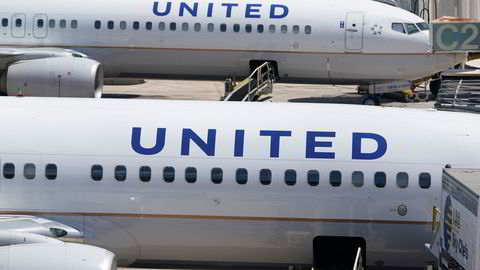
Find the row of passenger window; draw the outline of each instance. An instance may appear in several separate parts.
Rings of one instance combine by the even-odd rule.
[[[297,171],[292,169],[284,170],[284,181],[286,185],[293,186],[297,184]],[[249,176],[248,170],[244,168],[238,168],[235,173],[235,179],[238,184],[244,185],[248,182]],[[331,171],[329,174],[329,182],[332,187],[340,187],[343,179],[341,171]],[[269,169],[263,169],[259,171],[259,182],[263,185],[270,185],[272,181],[272,171]],[[221,184],[224,179],[223,169],[219,168],[212,168],[210,177],[213,184]],[[378,188],[384,188],[387,183],[387,176],[385,172],[376,172],[374,175],[374,185]],[[184,172],[184,178],[187,183],[195,183],[197,180],[197,169],[194,167],[187,167]],[[316,170],[311,170],[307,172],[307,181],[310,186],[318,186],[320,182],[320,173]],[[359,188],[364,186],[364,173],[360,171],[356,171],[352,173],[351,180],[353,186]],[[175,182],[176,173],[175,168],[168,166],[163,169],[163,180],[168,183]],[[401,172],[396,175],[396,185],[400,188],[407,188],[409,184],[409,176],[406,172]],[[143,182],[149,182],[152,178],[152,169],[148,166],[142,166],[139,170],[139,179]],[[428,173],[421,173],[418,177],[418,185],[423,189],[428,189],[431,185],[431,175]],[[114,175],[116,180],[122,182],[127,179],[127,169],[124,165],[115,166]],[[101,181],[103,178],[103,167],[100,165],[92,165],[91,178],[96,181]]]
[[[58,27],[63,29],[67,28],[67,24],[69,27],[73,29],[77,29],[78,27],[78,22],[79,21],[75,20],[68,21],[64,19],[60,19],[62,20],[58,20]],[[46,20],[42,19],[37,19],[35,23],[37,28],[41,29],[45,27],[46,27]],[[53,29],[53,28],[57,27],[57,20],[53,19],[49,19],[51,20],[48,20],[48,27]],[[14,22],[15,27],[22,27],[23,25],[23,19],[19,18],[16,18]],[[9,25],[9,19],[4,17],[1,21],[2,28],[3,27],[8,27]]]
[[[241,24],[233,24],[232,27],[222,22],[219,26],[220,32],[232,31],[236,33],[243,31],[247,33],[257,32],[262,33],[266,31],[268,26],[268,32],[273,33],[277,33],[277,26],[273,24],[269,25],[258,24],[256,27],[250,24],[244,25],[243,30]],[[48,28],[52,29],[57,27],[57,21],[59,28],[64,29],[68,26],[73,29],[78,29],[78,21],[74,20],[68,21],[64,19],[59,20],[51,19],[48,22]],[[165,31],[168,29],[171,31],[177,31],[177,23],[175,22],[167,23],[161,21],[158,25],[158,31]],[[37,19],[35,23],[37,28],[41,29],[46,27],[46,21],[43,19]],[[293,25],[291,29],[292,33],[297,34],[301,34],[301,27],[298,25]],[[132,24],[132,30],[139,30],[142,28],[140,21],[134,21]],[[198,23],[194,23],[192,29],[196,32],[202,31],[202,24]],[[207,32],[214,32],[216,27],[212,22],[206,25]],[[282,33],[288,33],[290,27],[286,25],[281,25],[278,30]],[[147,22],[143,25],[145,30],[151,31],[154,27],[152,22]],[[181,31],[190,31],[190,23],[181,23]],[[308,25],[303,27],[303,33],[308,35],[312,33],[312,27]],[[111,30],[115,29],[115,21],[108,21],[105,26]],[[119,24],[119,29],[123,30],[127,30],[127,22],[122,20]],[[23,27],[23,21],[20,17],[15,20],[15,27]],[[9,19],[4,17],[1,21],[1,25],[4,27],[8,27],[9,23]],[[95,29],[102,29],[102,21],[97,20],[94,24]]]
[[[353,186],[359,188],[364,186],[365,179],[363,171],[354,171],[351,176],[351,182]],[[297,184],[297,170],[289,169],[284,171],[284,180],[286,185],[293,186]],[[236,169],[235,178],[237,183],[241,185],[247,184],[249,177],[248,169],[243,168]],[[343,177],[340,171],[335,170],[329,173],[329,182],[331,186],[338,187],[342,185]],[[259,172],[259,182],[263,185],[270,185],[272,181],[272,171],[269,169],[261,169]],[[127,180],[127,166],[119,165],[114,168],[114,176],[117,181],[122,182]],[[431,174],[423,172],[418,175],[418,185],[423,189],[428,189],[431,185]],[[318,186],[320,182],[320,173],[316,170],[309,170],[307,173],[307,183],[311,186]],[[150,182],[152,178],[152,169],[148,166],[141,166],[139,170],[139,179],[143,182]],[[387,176],[385,172],[376,172],[374,175],[374,185],[378,188],[384,188],[387,183]],[[400,188],[407,188],[409,185],[409,175],[405,172],[399,172],[396,176],[396,185]],[[104,172],[103,166],[94,164],[91,168],[91,178],[95,181],[102,181]],[[176,171],[174,167],[167,166],[163,170],[163,180],[168,183],[174,182],[176,177]],[[36,166],[31,163],[26,163],[23,168],[23,174],[25,178],[31,180],[36,177]],[[224,178],[223,169],[214,167],[211,171],[211,181],[215,184],[221,184]],[[189,167],[185,169],[184,178],[187,183],[195,183],[197,180],[197,169],[194,167]],[[45,167],[45,177],[50,180],[55,180],[57,177],[57,165],[48,163]],[[6,179],[13,179],[15,176],[15,165],[12,163],[5,163],[3,167],[3,174]]]
[[[268,32],[273,33],[279,31],[282,33],[288,33],[290,27],[286,25],[281,25],[277,31],[277,25],[272,24],[268,25],[258,24],[255,28],[252,24],[247,24],[243,27],[239,24],[227,25],[229,24],[221,23],[219,27],[220,32],[232,31],[236,33],[244,31],[248,33],[256,32],[261,33],[265,32],[268,26]],[[151,22],[147,22],[141,25],[140,21],[134,21],[132,24],[132,30],[138,30],[143,29],[150,31],[154,29],[154,24]],[[188,23],[178,24],[182,31],[190,31],[190,29],[196,32],[202,31],[202,23],[196,23],[192,26]],[[177,23],[173,22],[167,23],[163,22],[159,22],[157,26],[159,31],[166,31],[167,29],[171,31],[177,31]],[[302,28],[298,25],[292,25],[291,31],[295,34],[300,34]],[[209,23],[205,26],[208,32],[214,32],[216,27],[214,23]],[[306,34],[312,34],[312,27],[308,25],[303,27],[303,32]],[[115,21],[108,21],[105,26],[111,30],[115,29]],[[126,21],[121,21],[119,24],[119,29],[126,30],[128,26]],[[95,29],[102,29],[102,21],[97,20],[94,25]]]
[[[36,172],[36,168],[35,164],[29,163],[23,165],[23,175],[26,179],[31,180],[35,179],[37,177]],[[13,179],[15,176],[16,169],[14,164],[12,163],[5,163],[3,166],[3,176],[7,179]],[[45,177],[49,180],[55,180],[57,177],[57,166],[54,164],[47,164],[45,167]]]

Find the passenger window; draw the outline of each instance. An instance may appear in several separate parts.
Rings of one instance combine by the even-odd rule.
[[[276,26],[274,25],[270,25],[269,28],[269,32],[271,33],[275,33],[276,31]]]
[[[44,26],[44,20],[42,19],[38,19],[37,22],[37,27],[39,28],[43,28]]]
[[[263,185],[270,185],[272,178],[272,174],[271,170],[267,169],[262,169],[260,172],[260,183]]]
[[[320,177],[319,172],[315,170],[309,170],[307,174],[307,181],[310,186],[318,186]]]
[[[24,165],[24,176],[25,178],[30,180],[35,178],[36,169],[34,164],[28,163]]]
[[[120,29],[122,30],[126,30],[127,26],[127,22],[125,21],[121,21],[120,24]]]
[[[64,19],[60,20],[59,24],[60,28],[65,29],[67,24],[66,21],[67,20],[62,20]]]
[[[55,28],[56,22],[54,19],[50,19],[49,22],[49,28]],[[98,27],[97,29],[99,29]],[[95,26],[96,28],[96,25]]]
[[[396,31],[397,32],[404,33],[404,34],[406,33],[403,23],[392,23],[392,30]]]
[[[146,30],[151,31],[153,29],[153,25],[152,22],[146,22],[146,26],[145,24]]]
[[[182,30],[184,31],[188,31],[189,29],[189,24],[187,23],[183,23],[182,26]]]
[[[247,24],[245,27],[245,31],[248,33],[251,33],[252,31],[252,25],[251,24]]]
[[[240,32],[240,25],[238,24],[234,24],[233,29],[235,30],[233,31],[237,33]]]
[[[197,180],[197,172],[196,168],[191,167],[187,167],[185,171],[185,180],[189,183],[195,183]]]
[[[384,188],[386,185],[386,174],[383,172],[376,172],[374,176],[374,183],[376,187],[380,188]]]
[[[305,34],[309,35],[310,34],[312,33],[312,27],[308,25],[306,26],[305,27]]]
[[[297,176],[296,171],[291,169],[285,171],[285,183],[289,186],[294,186],[296,184]]]
[[[115,179],[120,182],[122,182],[126,180],[127,174],[127,170],[125,166],[121,165],[115,167]]]
[[[22,27],[23,22],[21,18],[20,20],[19,18],[15,20],[15,26],[18,27]]]
[[[352,173],[352,184],[353,186],[358,188],[363,186],[364,184],[364,176],[363,172],[359,171],[356,171]]]
[[[419,29],[414,25],[416,24],[410,23],[406,23],[405,25],[407,33],[409,34],[413,34],[419,32]]]
[[[261,24],[260,23],[257,27],[257,32],[259,33],[263,33],[264,31],[264,26]]]
[[[166,27],[164,22],[160,22],[159,25],[159,30],[161,31],[165,31]]]
[[[55,180],[57,177],[57,166],[54,164],[47,164],[45,168],[45,175],[48,180]]]
[[[172,22],[171,24],[170,22],[170,31],[176,31],[176,23]]]
[[[175,178],[175,169],[172,167],[165,167],[163,171],[163,178],[165,182],[170,183],[174,182]]]
[[[101,21],[97,20],[96,22],[95,20],[95,27],[96,29],[100,29],[101,27]]]
[[[300,30],[300,27],[298,25],[294,25],[293,28],[293,33],[295,34],[299,34]]]
[[[108,21],[107,26],[107,28],[111,30],[114,29],[114,22],[112,21]]]
[[[139,30],[140,26],[140,23],[138,21],[134,21],[133,24],[133,29],[135,30]]]
[[[2,21],[2,25],[3,27],[7,27],[8,25],[8,19],[7,18],[3,18]]]
[[[78,21],[76,20],[72,20],[71,23],[71,28],[73,29],[77,29],[78,27]]]
[[[236,180],[238,184],[243,185],[247,183],[248,179],[248,173],[247,169],[243,168],[239,168],[241,169],[237,169],[236,174]]]
[[[6,179],[13,179],[15,175],[15,165],[11,163],[5,163],[3,167],[3,174]]]
[[[91,177],[94,181],[98,181],[102,180],[103,176],[103,167],[100,165],[93,165],[91,169]]]
[[[408,174],[404,172],[400,172],[399,174],[398,172],[396,179],[397,187],[402,188],[407,188],[409,183],[409,178]]]
[[[342,186],[341,185],[342,179],[342,175],[340,171],[331,171],[330,174],[330,182],[331,186],[336,187]]]
[[[151,178],[151,168],[148,166],[141,166],[139,172],[139,177],[142,182],[150,182]]]
[[[201,24],[199,23],[195,23],[194,25],[194,29],[196,32],[200,32],[201,30]]]
[[[419,176],[419,185],[422,189],[426,189],[430,188],[431,184],[431,175],[428,173],[421,173]]]
[[[225,24],[221,24],[220,27],[220,31],[222,32],[226,32],[227,30],[227,25]]]
[[[221,184],[223,180],[223,170],[220,168],[213,168],[211,172],[211,181],[215,184]]]
[[[214,24],[213,23],[209,23],[207,26],[207,30],[210,32],[213,32],[214,30]]]
[[[281,33],[287,33],[288,31],[288,26],[286,25],[282,25],[281,28]]]

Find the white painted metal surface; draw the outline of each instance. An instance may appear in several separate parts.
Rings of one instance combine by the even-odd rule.
[[[430,238],[431,210],[439,201],[442,168],[447,164],[475,168],[480,162],[478,155],[480,130],[476,124],[480,116],[472,114],[355,106],[304,104],[243,104],[207,102],[66,99],[0,98],[0,112],[7,117],[0,119],[3,131],[0,135],[0,153],[3,163],[15,163],[17,178],[1,180],[0,214],[19,213],[44,216],[75,228],[84,228],[84,243],[100,246],[115,253],[120,264],[124,265],[136,260],[153,263],[217,263],[293,265],[309,265],[312,261],[312,239],[319,235],[359,236],[367,239],[367,265],[381,261],[387,266],[415,267],[424,264],[423,245]],[[352,135],[356,132],[380,134],[388,144],[385,155],[373,160],[354,160],[352,154]],[[181,155],[182,129],[191,129],[205,141],[209,129],[216,129],[216,149],[213,156],[208,156],[192,141],[189,155]],[[306,131],[321,131],[336,132],[335,137],[321,139],[332,142],[332,147],[319,147],[315,151],[336,153],[334,159],[311,159],[306,156]],[[135,152],[131,146],[133,127],[142,127],[141,144],[145,147],[155,146],[157,128],[166,128],[165,146],[158,154],[145,156]],[[291,130],[291,137],[281,137],[278,158],[271,158],[271,139],[260,135],[261,130]],[[244,157],[234,157],[235,133],[237,129],[245,130]],[[38,176],[34,181],[22,178],[24,163],[35,163],[38,169]],[[45,180],[43,168],[51,162],[58,165],[58,180]],[[257,173],[265,168],[273,170],[272,185],[260,185]],[[237,168],[246,168],[249,173],[247,185],[240,185],[234,180]],[[198,177],[196,184],[186,183],[184,172],[187,167],[197,167]],[[115,181],[114,172],[116,165],[125,165],[128,171],[127,181]],[[308,186],[306,175],[309,170],[319,170],[320,182],[318,186]],[[139,180],[140,166],[151,166],[152,178],[148,184]],[[216,167],[223,168],[223,183],[216,185],[211,182],[211,170]],[[297,183],[293,186],[285,185],[284,174],[289,168],[297,171]],[[407,172],[410,178],[408,188],[399,188],[395,182],[399,172]],[[94,164],[102,165],[104,172],[101,182],[91,180],[91,169]],[[164,182],[162,173],[167,165],[176,168],[175,182]],[[426,189],[419,188],[418,175],[423,172],[431,174],[431,186]],[[386,172],[387,182],[383,189],[374,185],[374,174],[380,171]],[[363,171],[364,185],[360,189],[352,184],[351,176],[354,171]],[[330,171],[339,171],[343,176],[339,188],[329,183]],[[375,152],[375,141],[366,141],[360,147],[367,153]],[[418,135],[411,137],[412,129]]]

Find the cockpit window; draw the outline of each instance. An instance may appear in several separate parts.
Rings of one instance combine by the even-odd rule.
[[[406,33],[403,23],[392,23],[392,30],[402,33],[406,34],[404,33]]]
[[[420,31],[415,25],[416,24],[410,23],[405,23],[405,26],[408,34],[412,34],[416,33]]]
[[[425,22],[420,22],[422,23],[418,23],[416,24],[418,28],[422,31],[425,31],[430,29],[429,24],[428,24]]]

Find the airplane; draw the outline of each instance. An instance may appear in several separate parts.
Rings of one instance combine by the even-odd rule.
[[[365,265],[377,269],[420,269],[428,258],[423,247],[432,237],[432,208],[440,204],[442,169],[449,164],[453,167],[478,168],[480,143],[479,115],[466,113],[332,104],[225,103],[221,102],[14,97],[1,97],[0,104],[1,119],[0,148],[0,266],[8,269],[72,269],[51,266],[60,262],[70,265],[103,265],[81,269],[114,269],[116,265],[237,268],[311,269],[315,262],[316,270],[333,263],[351,262],[358,247],[362,249]]]
[[[315,1],[307,0],[257,1],[245,2],[212,0],[208,1],[182,0],[93,1],[19,0],[1,2],[0,7],[0,92],[11,95],[81,97],[101,97],[104,77],[203,79],[224,79],[233,75],[244,77],[266,61],[271,63],[279,80],[283,82],[339,84],[371,84],[405,80],[417,82],[437,77],[440,72],[466,60],[467,53],[432,53],[429,38],[429,25],[421,18],[403,9],[384,3],[367,0],[329,0]],[[436,80],[432,91],[437,91],[440,86]]]

